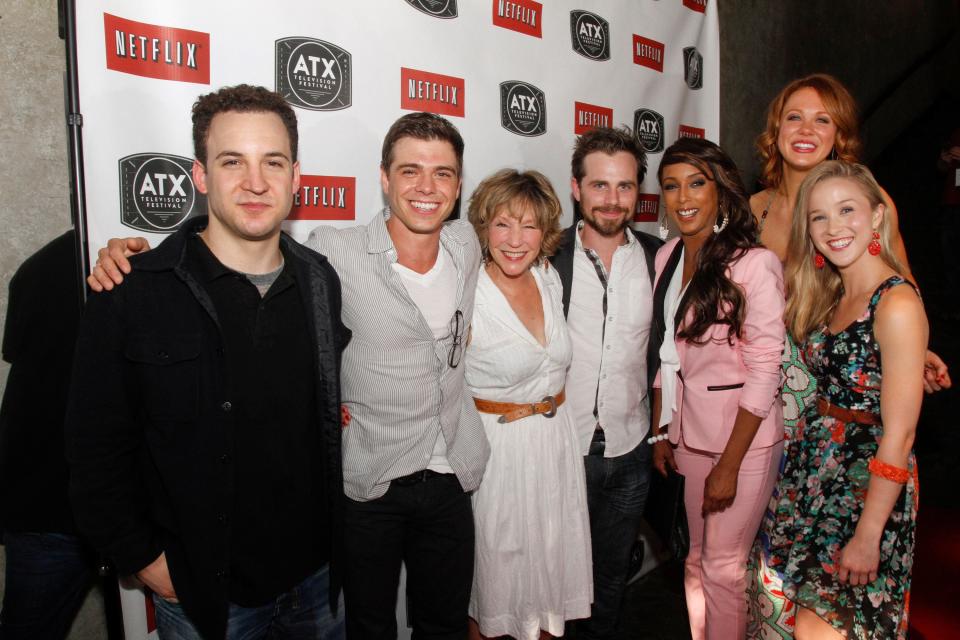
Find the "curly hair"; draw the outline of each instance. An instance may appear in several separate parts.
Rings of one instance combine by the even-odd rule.
[[[201,164],[206,165],[207,157],[207,138],[212,120],[217,114],[227,112],[268,112],[278,114],[288,132],[291,154],[291,162],[296,161],[298,156],[298,132],[296,115],[288,103],[277,93],[260,86],[241,84],[236,86],[224,87],[215,92],[199,96],[192,108],[192,131],[195,157]]]
[[[817,73],[794,80],[784,87],[771,102],[767,111],[766,128],[758,137],[755,144],[761,163],[761,180],[767,188],[777,188],[783,179],[783,159],[777,145],[784,105],[794,93],[803,88],[810,88],[816,91],[837,129],[835,138],[834,149],[837,159],[851,163],[857,162],[861,149],[861,141],[859,137],[859,124],[855,100],[845,86],[836,78],[827,74]]]
[[[745,254],[748,249],[758,246],[756,220],[752,214],[740,174],[733,160],[716,144],[707,140],[694,138],[682,138],[666,149],[658,170],[658,180],[663,188],[663,172],[666,167],[677,164],[688,164],[699,169],[717,189],[718,218],[727,218],[727,224],[721,233],[712,234],[704,243],[697,257],[696,268],[675,316],[676,336],[698,345],[708,341],[704,336],[711,326],[719,324],[729,325],[727,339],[731,344],[734,337],[742,337],[746,303],[744,291],[727,276],[727,267]],[[689,309],[693,312],[692,320],[687,324],[686,319]]]
[[[624,127],[618,128],[596,127],[579,136],[575,144],[571,163],[572,175],[579,185],[586,172],[585,163],[586,156],[595,152],[600,152],[611,156],[619,152],[625,152],[633,155],[637,162],[637,185],[641,184],[645,175],[647,165],[646,156],[644,151],[628,128]]]
[[[427,112],[416,112],[405,115],[398,119],[392,124],[383,141],[381,153],[381,168],[388,172],[393,159],[394,146],[401,138],[408,137],[423,140],[440,140],[448,142],[453,148],[456,155],[458,172],[462,171],[464,146],[464,142],[459,132],[453,124],[445,118]]]
[[[485,261],[490,260],[488,227],[494,217],[506,206],[511,208],[511,214],[517,216],[529,209],[535,216],[537,227],[543,232],[540,253],[536,260],[538,264],[555,253],[561,237],[560,220],[562,209],[560,201],[546,176],[539,172],[531,170],[520,172],[513,169],[502,169],[483,180],[474,191],[469,202],[468,217],[478,236]]]
[[[822,269],[815,268],[814,259],[817,252],[809,233],[809,211],[811,194],[817,186],[830,179],[847,179],[858,186],[873,210],[882,205],[885,209],[877,230],[880,236],[881,257],[885,263],[902,276],[906,269],[891,250],[892,223],[886,213],[887,204],[882,191],[869,169],[860,164],[837,161],[826,161],[815,167],[806,177],[800,187],[793,215],[785,275],[786,288],[788,292],[785,319],[788,330],[798,342],[802,342],[817,328],[827,322],[842,293],[842,282],[838,272],[828,260]]]

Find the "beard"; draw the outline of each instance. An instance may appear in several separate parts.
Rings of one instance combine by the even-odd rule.
[[[607,237],[613,237],[622,234],[631,221],[628,208],[615,206],[607,206],[603,207],[593,207],[588,214],[582,210],[584,222],[602,236]],[[623,216],[619,221],[599,218],[596,214],[599,213],[609,213],[614,212],[619,213]]]

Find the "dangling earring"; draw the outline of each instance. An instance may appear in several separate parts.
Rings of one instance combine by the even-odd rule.
[[[817,269],[823,269],[826,263],[824,256],[818,251],[814,254],[814,264]]]
[[[871,255],[876,256],[881,253],[880,235],[879,235],[878,231],[874,230],[872,235],[872,239],[868,246],[868,251]]]
[[[831,148],[831,151],[828,157],[828,160],[834,161],[838,160],[838,155],[835,146]]]
[[[666,220],[666,215],[664,210],[664,213],[660,215],[658,234],[661,240],[666,241],[670,231],[667,225]]]
[[[728,226],[729,218],[724,212],[722,221],[719,226],[715,223],[713,227],[713,231],[716,235],[720,233]]]

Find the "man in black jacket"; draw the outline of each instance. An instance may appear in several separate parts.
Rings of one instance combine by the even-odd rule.
[[[654,360],[658,346],[650,344],[654,259],[661,240],[630,228],[646,166],[645,154],[627,129],[596,128],[579,137],[573,154],[571,187],[582,219],[564,232],[558,252],[552,260],[563,285],[563,305],[574,351],[566,387],[580,439],[586,470],[588,505],[593,545],[594,597],[590,619],[578,624],[578,639],[613,637],[623,597],[631,551],[639,530],[649,482],[651,447],[647,440],[650,423],[649,390],[655,374]]]
[[[189,220],[155,250],[135,257],[124,287],[90,297],[80,333],[67,424],[67,448],[71,471],[71,494],[78,527],[125,574],[134,574],[153,591],[161,637],[194,638],[253,637],[342,638],[344,617],[336,612],[337,580],[328,567],[333,557],[341,500],[339,363],[350,333],[340,322],[340,283],[326,259],[280,233],[299,185],[296,116],[280,96],[263,88],[240,85],[202,96],[193,107],[194,182],[207,197],[208,215]]]

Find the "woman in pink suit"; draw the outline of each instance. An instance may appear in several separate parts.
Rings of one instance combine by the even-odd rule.
[[[690,532],[690,550],[685,563],[685,590],[693,640],[743,638],[746,623],[745,566],[751,546],[775,482],[783,446],[782,408],[779,401],[781,361],[785,336],[782,268],[776,254],[757,245],[757,230],[739,174],[732,160],[714,143],[697,139],[680,139],[666,150],[658,172],[667,214],[681,234],[658,252],[654,310],[655,331],[663,336],[654,401],[654,466],[664,475],[669,465],[686,477],[685,502]]]

